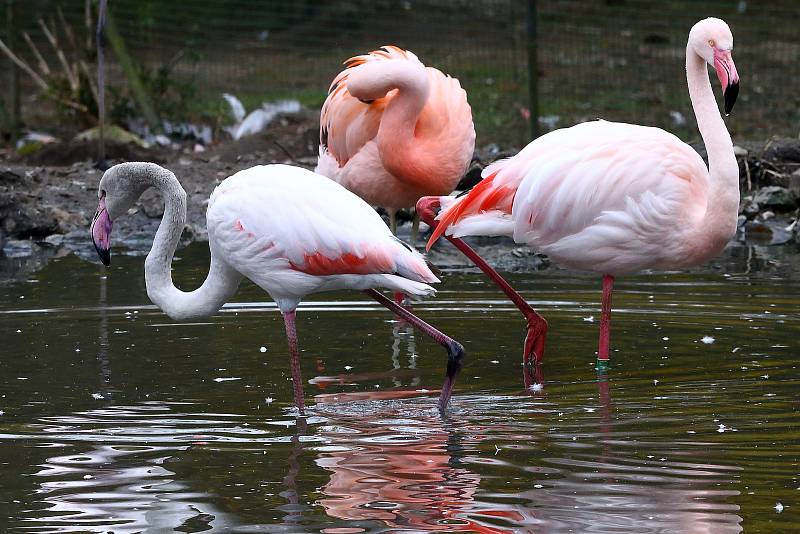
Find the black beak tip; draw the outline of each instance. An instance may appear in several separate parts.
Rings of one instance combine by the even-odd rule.
[[[729,115],[732,110],[737,98],[739,91],[739,81],[731,84],[726,88],[724,92],[725,110],[725,114]]]
[[[98,255],[100,259],[104,266],[109,267],[111,259],[110,253],[110,249],[106,248],[105,249],[100,247],[95,244],[95,248]]]

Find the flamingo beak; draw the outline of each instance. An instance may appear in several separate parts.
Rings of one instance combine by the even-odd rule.
[[[112,227],[112,221],[106,209],[105,202],[105,194],[103,194],[100,199],[97,211],[92,219],[91,230],[92,240],[95,248],[102,263],[106,266],[110,266],[110,238]]]
[[[739,76],[732,58],[730,50],[722,50],[714,48],[714,67],[723,89],[725,104],[725,114],[729,115],[735,103],[739,92]]]

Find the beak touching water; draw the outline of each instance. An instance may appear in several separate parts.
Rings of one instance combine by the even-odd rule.
[[[91,227],[91,232],[93,243],[100,259],[105,266],[110,266],[110,238],[112,227],[112,222],[105,206],[105,194],[100,199],[97,211],[93,219]]]
[[[729,115],[735,103],[739,90],[739,76],[732,58],[730,50],[722,50],[714,48],[714,67],[723,89],[725,104],[725,114]]]

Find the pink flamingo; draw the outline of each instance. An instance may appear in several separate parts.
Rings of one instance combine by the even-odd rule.
[[[483,172],[483,180],[463,197],[431,197],[420,199],[416,209],[434,229],[428,248],[443,234],[488,274],[524,313],[528,324],[523,356],[525,363],[542,359],[548,323],[459,237],[470,235],[506,235],[548,254],[554,261],[571,268],[593,271],[603,275],[603,293],[598,358],[602,363],[609,359],[611,299],[614,276],[646,269],[680,269],[704,263],[719,253],[736,231],[739,200],[739,174],[730,136],[717,108],[706,65],[713,66],[723,88],[726,114],[730,113],[738,93],[739,77],[731,56],[733,38],[727,23],[712,17],[696,23],[690,31],[686,51],[686,71],[690,98],[708,155],[709,168],[691,147],[662,129],[600,120],[558,130],[536,139],[514,157],[491,164]]]
[[[364,201],[332,181],[305,169],[284,165],[257,166],[237,173],[227,179],[214,190],[208,203],[207,222],[211,262],[209,273],[201,288],[185,293],[174,286],[171,275],[171,262],[186,219],[186,194],[173,173],[153,163],[123,163],[106,170],[99,184],[99,204],[91,229],[94,245],[103,263],[109,265],[112,221],[126,212],[146,189],[154,186],[165,197],[165,211],[145,263],[145,278],[148,297],[173,320],[189,320],[212,315],[236,293],[241,278],[246,277],[270,294],[282,313],[289,345],[295,402],[300,412],[305,410],[295,323],[295,311],[302,297],[315,292],[344,289],[361,290],[430,336],[448,351],[447,375],[439,399],[439,409],[446,409],[464,350],[460,344],[385,297],[373,288],[383,287],[415,296],[433,295],[436,291],[427,284],[439,281],[420,254],[393,236],[378,214]]]
[[[333,81],[321,112],[319,160],[315,172],[329,177],[355,193],[372,205],[385,208],[389,215],[392,232],[396,234],[396,212],[401,208],[414,206],[419,198],[426,195],[446,195],[452,192],[467,169],[473,154],[475,135],[470,107],[465,93],[457,79],[445,75],[437,69],[424,66],[413,53],[394,46],[386,46],[378,50],[346,60],[346,67]],[[420,217],[415,214],[411,234],[411,243],[415,242]]]

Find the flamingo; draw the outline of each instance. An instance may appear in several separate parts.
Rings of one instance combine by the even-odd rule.
[[[736,232],[739,201],[739,173],[730,136],[717,108],[706,65],[713,65],[723,89],[726,115],[731,111],[739,91],[739,77],[731,55],[734,39],[726,22],[708,17],[691,27],[686,50],[686,69],[689,95],[708,155],[709,168],[691,147],[663,129],[598,120],[558,130],[538,138],[513,157],[493,163],[482,172],[482,181],[463,197],[425,197],[417,203],[417,212],[434,228],[427,249],[443,234],[497,283],[527,318],[527,331],[522,360],[527,364],[543,357],[548,324],[512,287],[459,238],[470,235],[505,235],[548,254],[557,264],[601,274],[603,291],[597,363],[604,364],[609,358],[612,289],[615,276],[647,269],[681,269],[706,262],[720,252]]]
[[[349,288],[361,290],[431,337],[445,348],[448,354],[447,374],[439,399],[439,408],[444,411],[448,403],[456,376],[462,365],[463,346],[375,290],[382,287],[416,296],[432,296],[436,291],[428,284],[439,282],[420,253],[393,236],[378,214],[368,204],[333,181],[305,169],[284,165],[257,166],[238,172],[222,182],[213,192],[208,203],[207,222],[211,260],[208,276],[199,288],[190,292],[181,291],[172,283],[171,264],[186,219],[186,194],[173,172],[152,163],[123,163],[112,167],[105,172],[99,183],[99,204],[91,228],[93,242],[102,262],[109,266],[112,221],[126,212],[146,189],[153,186],[164,195],[165,211],[145,263],[145,277],[147,293],[152,302],[174,320],[192,320],[212,315],[235,294],[242,277],[247,277],[271,296],[282,313],[288,340],[295,402],[300,413],[304,413],[304,400],[295,322],[296,309],[302,297],[316,292]]]
[[[396,234],[396,213],[400,208],[413,207],[421,196],[450,194],[467,170],[473,154],[475,135],[471,111],[466,94],[457,80],[421,63],[414,53],[393,46],[385,46],[378,50],[348,59],[345,63],[346,68],[334,78],[321,112],[319,157],[315,172],[331,178],[373,205],[383,207],[389,214],[391,231]],[[411,233],[411,243],[415,242],[420,217],[415,213]]]

